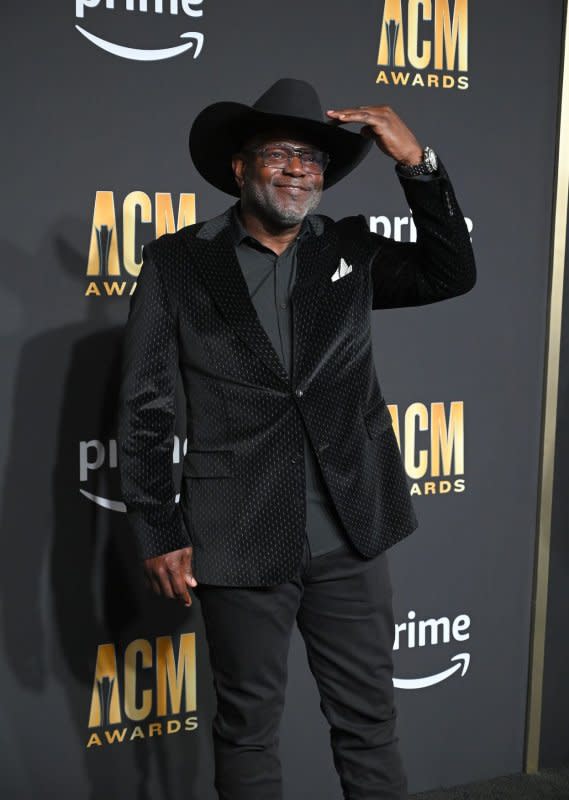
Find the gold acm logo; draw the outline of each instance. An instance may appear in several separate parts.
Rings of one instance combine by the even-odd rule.
[[[397,405],[389,405],[393,425],[393,429],[402,457],[406,472],[411,481],[410,494],[416,496],[429,496],[462,493],[466,490],[465,475],[464,406],[464,401],[450,401],[447,408],[444,402],[437,402],[427,404],[420,402],[411,403],[406,409],[399,411]]]
[[[174,210],[174,199],[171,193],[157,192],[153,197],[142,191],[132,191],[123,198],[115,197],[114,191],[97,191],[95,196],[86,273],[87,281],[85,295],[92,297],[116,297],[132,295],[136,288],[136,281],[142,265],[142,247],[145,242],[167,233],[171,233],[196,222],[196,202],[194,193],[180,193],[178,200],[177,215]]]
[[[384,0],[377,64],[376,84],[428,88],[465,90],[469,88],[468,64],[468,0],[411,0]]]
[[[195,730],[198,726],[196,688],[196,650],[194,633],[181,633],[176,647],[172,636],[160,636],[153,640],[140,638],[132,641],[122,650],[112,643],[100,644],[97,649],[89,713],[87,748],[121,744],[139,739],[151,739]]]

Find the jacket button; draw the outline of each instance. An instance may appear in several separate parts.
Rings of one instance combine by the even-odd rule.
[[[302,389],[299,388],[295,390],[295,394],[297,397],[301,397],[303,396],[303,392]]]

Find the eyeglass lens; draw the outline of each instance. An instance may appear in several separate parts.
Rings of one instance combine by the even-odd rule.
[[[284,168],[296,154],[299,157],[304,168],[307,172],[319,173],[323,172],[328,163],[329,159],[328,154],[316,149],[307,149],[293,148],[283,145],[269,146],[262,148],[258,151],[263,158],[266,166],[271,166],[277,168]]]

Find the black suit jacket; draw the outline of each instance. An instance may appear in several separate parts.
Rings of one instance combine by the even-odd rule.
[[[194,574],[198,582],[226,585],[272,585],[291,579],[301,562],[305,533],[305,488],[302,425],[306,426],[334,504],[352,544],[365,559],[373,557],[412,532],[418,524],[391,419],[375,370],[370,333],[370,309],[424,305],[460,295],[472,289],[477,276],[468,230],[444,165],[439,159],[439,176],[426,180],[399,176],[417,228],[416,243],[400,243],[370,231],[363,215],[334,220],[321,214],[322,232],[299,242],[296,279],[291,298],[293,319],[293,365],[289,378],[256,314],[231,241],[227,211],[215,218],[157,238],[144,247],[143,264],[126,325],[119,407],[119,464],[123,496],[144,559],[192,544]],[[179,369],[186,397],[188,450],[184,459],[180,503],[176,503],[172,464],[176,380]],[[342,277],[332,280],[342,259],[352,268]]]

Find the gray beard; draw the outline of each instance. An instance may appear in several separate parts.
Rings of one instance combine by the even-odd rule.
[[[288,206],[279,201],[276,190],[270,184],[261,189],[245,177],[241,193],[242,204],[247,207],[253,207],[266,219],[278,227],[287,227],[301,223],[307,214],[311,213],[319,204],[323,190],[313,190],[306,193],[306,197],[303,203],[299,203],[296,207]]]

